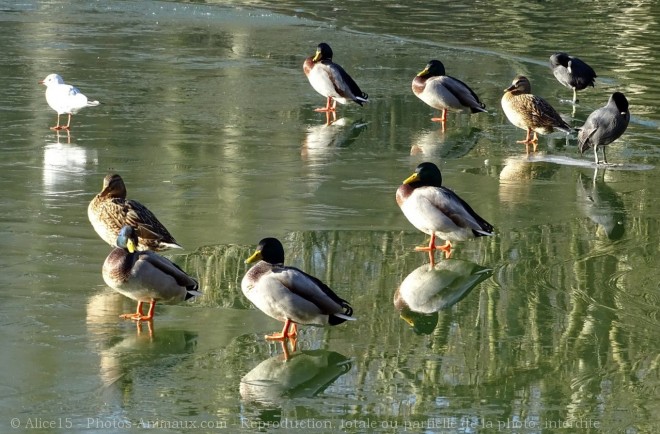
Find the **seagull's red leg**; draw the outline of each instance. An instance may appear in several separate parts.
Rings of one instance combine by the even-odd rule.
[[[66,126],[60,127],[63,129],[68,131],[70,127],[70,124],[72,116],[71,114],[68,114],[68,121]]]
[[[61,129],[60,124],[60,115],[58,112],[57,119],[57,125],[52,127],[50,127],[50,129],[55,130],[59,130]]]

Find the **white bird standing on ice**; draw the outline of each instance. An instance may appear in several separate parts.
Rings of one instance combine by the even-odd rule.
[[[70,126],[71,116],[83,108],[97,106],[101,103],[98,101],[89,101],[87,97],[81,93],[79,89],[71,85],[65,83],[61,76],[57,74],[50,74],[43,80],[39,82],[47,87],[45,94],[48,105],[58,113],[57,125],[50,128],[56,130],[69,130]],[[68,121],[66,125],[60,126],[60,115],[68,113]]]

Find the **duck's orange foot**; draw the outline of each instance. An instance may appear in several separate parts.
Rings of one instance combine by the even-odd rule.
[[[435,250],[427,245],[420,245],[422,246],[417,246],[413,249],[416,251],[423,251],[430,252]]]
[[[140,313],[126,313],[128,314],[124,314],[120,315],[120,318],[124,319],[128,319],[136,321],[152,321],[153,319],[153,315],[144,315]]]
[[[69,130],[69,127],[67,126],[54,126],[49,128],[52,130],[58,131],[61,130]]]
[[[128,319],[136,321],[151,321],[153,320],[153,316],[138,314],[140,313],[126,313],[128,314],[123,314],[119,316],[120,318],[124,319]]]
[[[319,112],[335,112],[336,110],[335,108],[331,107],[321,107],[314,109],[314,111]]]
[[[446,122],[446,117],[433,117],[432,116],[431,121],[436,122]]]
[[[268,340],[281,341],[289,339],[289,338],[296,339],[297,335],[297,325],[291,321],[292,320],[287,319],[283,328],[282,331],[283,332],[270,334],[265,336],[265,339]]]

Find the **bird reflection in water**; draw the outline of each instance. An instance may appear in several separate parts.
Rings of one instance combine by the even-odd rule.
[[[105,388],[103,392],[109,405],[122,405],[129,395],[138,395],[140,390],[148,390],[149,382],[158,377],[165,377],[176,370],[182,359],[195,352],[197,345],[197,332],[174,328],[160,328],[154,333],[153,321],[140,321],[137,326],[137,332],[127,332],[125,328],[117,328],[116,316],[125,309],[125,297],[115,292],[105,291],[89,297],[86,309],[86,323],[91,342],[96,346],[99,357],[99,376]],[[145,329],[142,323],[147,323]]]
[[[267,407],[279,407],[284,398],[313,397],[324,391],[342,375],[350,371],[352,364],[352,360],[336,352],[324,350],[310,350],[291,353],[287,360],[283,354],[274,356],[261,362],[241,379],[239,388],[241,397],[244,401],[260,404]]]
[[[317,125],[308,127],[301,152],[303,159],[313,163],[318,159],[322,159],[338,149],[349,146],[365,129],[366,123],[361,120],[356,121],[352,121],[346,118],[342,118],[338,119],[334,118],[331,121],[330,113],[326,113],[327,121],[324,125]]]
[[[579,173],[576,187],[578,204],[581,212],[597,225],[596,235],[614,241],[622,238],[625,231],[625,207],[620,195],[605,183],[605,169],[601,178],[597,167],[594,173],[593,179],[582,173]]]
[[[65,194],[70,195],[72,190],[84,190],[84,174],[89,170],[93,170],[98,163],[98,155],[96,150],[90,150],[80,146],[71,143],[71,137],[68,130],[61,131],[56,131],[55,140],[49,140],[45,145],[43,152],[43,170],[42,179],[45,195],[56,195]]]
[[[410,155],[445,159],[456,159],[467,155],[476,145],[480,137],[481,130],[479,128],[467,126],[459,126],[461,127],[450,132],[446,132],[442,130],[430,130],[421,131],[413,137],[411,146]]]
[[[412,271],[400,284],[394,295],[394,306],[400,313],[401,318],[409,324],[417,334],[430,334],[434,329],[438,321],[438,311],[450,308],[468,295],[477,285],[490,277],[494,273],[491,268],[484,267],[470,261],[449,258],[433,265],[425,264]]]

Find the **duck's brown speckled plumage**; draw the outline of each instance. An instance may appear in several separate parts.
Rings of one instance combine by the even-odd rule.
[[[182,248],[165,227],[148,208],[136,201],[126,199],[126,187],[120,175],[116,174],[109,174],[104,179],[102,191],[93,198],[88,207],[88,217],[95,230],[101,238],[111,246],[116,246],[117,237],[122,227],[128,225],[136,228],[139,239],[138,250],[150,250],[159,251],[171,248]]]
[[[570,133],[571,127],[561,117],[559,113],[544,99],[535,95],[531,94],[531,85],[528,79],[524,76],[518,76],[514,78],[511,86],[504,90],[504,94],[501,100],[502,107],[505,114],[511,123],[520,128],[526,130],[526,138],[518,143],[533,144],[535,151],[538,140],[537,134],[548,134],[553,132],[555,128]],[[530,137],[532,132],[534,132],[534,138]]]

